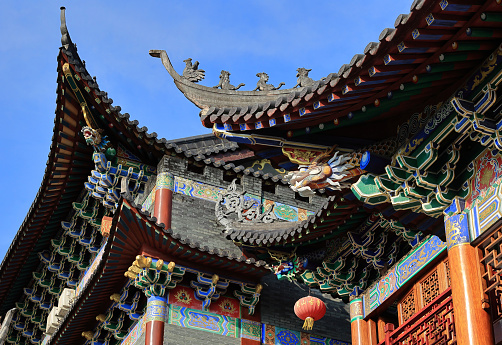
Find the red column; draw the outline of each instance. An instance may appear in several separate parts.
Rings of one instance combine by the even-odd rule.
[[[371,345],[376,345],[378,344],[377,333],[377,323],[373,320],[369,319],[367,322],[368,328],[368,343]]]
[[[355,298],[350,301],[350,311],[351,331],[352,345],[370,345],[369,334],[369,328],[367,322],[363,318],[363,303],[362,298]]]
[[[157,218],[157,223],[163,223],[167,229],[171,227],[172,198],[174,187],[174,178],[172,174],[168,172],[162,172],[157,176],[154,209],[153,216]]]
[[[151,296],[147,301],[147,308],[145,316],[146,331],[145,332],[145,345],[163,345],[164,333],[164,325],[167,318],[167,301],[165,297]]]
[[[494,345],[493,330],[489,314],[482,307],[483,290],[482,292],[480,265],[477,249],[471,246],[468,225],[467,214],[460,213],[452,215],[445,220],[445,228],[447,243],[450,272],[452,297],[455,320],[455,327],[457,339],[459,345]]]

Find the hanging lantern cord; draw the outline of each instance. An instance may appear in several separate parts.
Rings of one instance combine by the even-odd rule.
[[[305,320],[302,328],[306,330],[312,330],[314,322],[314,319],[311,317],[307,317]]]

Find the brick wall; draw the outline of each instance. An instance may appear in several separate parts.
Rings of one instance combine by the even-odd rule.
[[[164,334],[164,345],[203,345],[207,344],[222,345],[240,345],[240,338],[233,338],[233,337],[215,334],[209,332],[172,325],[165,323]],[[145,332],[137,340],[134,345],[145,345]]]
[[[227,240],[222,232],[225,228],[216,221],[214,207],[215,209],[215,203],[207,200],[199,199],[180,194],[173,194],[172,222],[171,226],[173,231],[212,248],[218,248],[222,250],[226,250],[235,255],[242,255],[240,249],[231,241]]]

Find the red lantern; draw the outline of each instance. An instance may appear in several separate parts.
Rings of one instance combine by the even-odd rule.
[[[303,327],[303,329],[310,330],[312,329],[314,321],[321,319],[325,315],[326,311],[326,306],[324,302],[318,298],[310,296],[302,298],[295,303],[294,310],[295,313],[300,319],[305,320]]]

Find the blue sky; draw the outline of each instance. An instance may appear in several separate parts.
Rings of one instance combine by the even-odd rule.
[[[184,66],[183,60],[190,57],[198,61],[207,74],[201,85],[215,86],[221,69],[231,71],[231,84],[246,83],[242,90],[255,89],[258,71],[269,73],[271,84],[286,83],[285,88],[295,86],[297,67],[311,68],[310,76],[316,80],[338,71],[341,65],[349,62],[354,54],[361,53],[369,41],[378,41],[379,34],[385,27],[393,27],[397,15],[409,12],[412,0],[291,1],[135,1],[43,1],[26,0],[22,2],[0,1],[0,117],[3,129],[0,139],[0,157],[4,179],[0,186],[1,219],[0,254],[2,258],[25,217],[42,181],[52,136],[56,95],[57,57],[60,45],[59,6],[66,6],[68,29],[89,72],[96,77],[100,88],[134,119],[166,139],[172,139],[211,132],[200,124],[198,116],[199,110],[178,91],[159,60],[148,56],[148,49],[163,49],[167,51],[175,68],[181,73]]]

